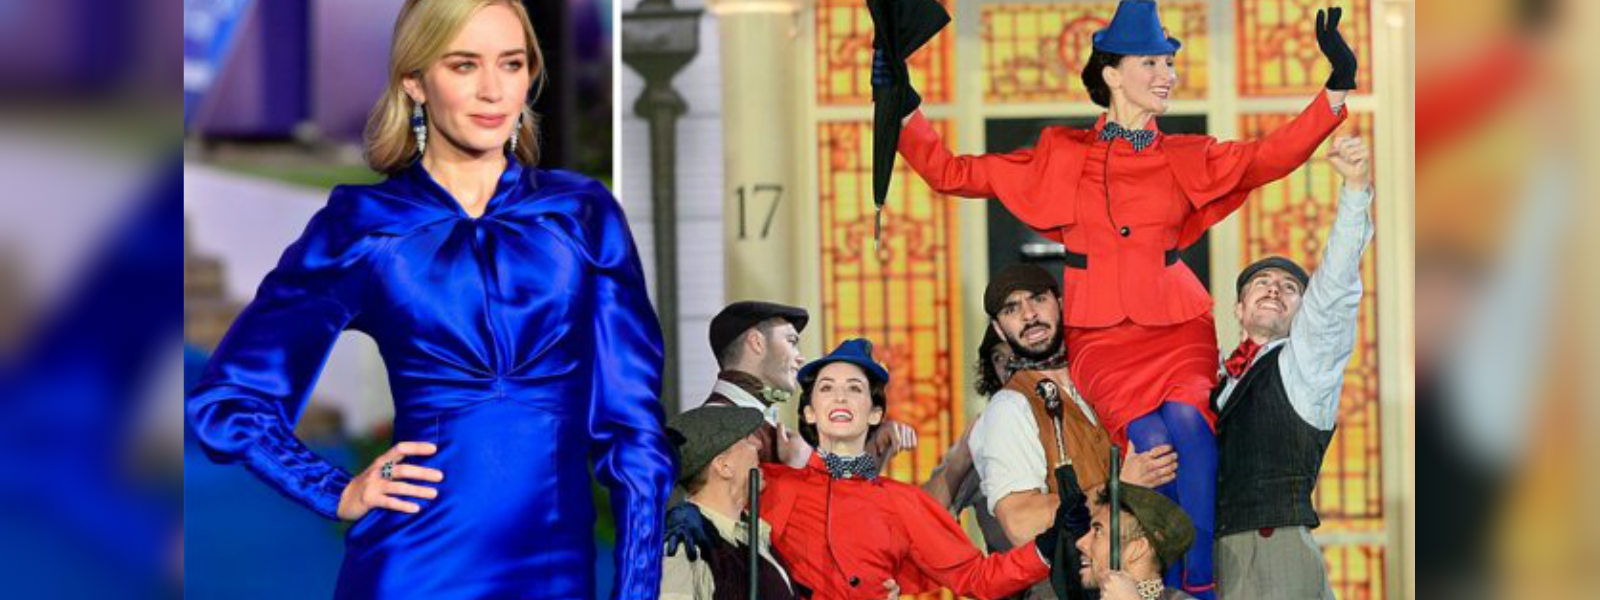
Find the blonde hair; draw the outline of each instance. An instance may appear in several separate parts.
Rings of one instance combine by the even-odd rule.
[[[527,40],[528,66],[532,74],[533,89],[542,89],[546,76],[544,60],[530,18],[521,2],[506,0],[407,0],[400,12],[395,27],[386,88],[369,115],[364,137],[366,160],[374,171],[391,174],[406,167],[419,157],[410,121],[415,103],[405,91],[403,81],[408,76],[418,77],[444,55],[448,45],[477,10],[495,4],[503,4],[510,8],[521,23]],[[537,116],[530,107],[531,100],[524,98],[521,111],[521,124],[517,133],[516,159],[525,164],[535,165],[539,157]]]

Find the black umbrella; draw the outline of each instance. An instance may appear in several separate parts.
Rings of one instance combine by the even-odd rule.
[[[906,59],[935,36],[951,20],[944,7],[935,0],[867,0],[867,6],[874,23],[874,47],[881,51],[892,81],[889,85],[874,87],[873,176],[874,200],[878,215],[875,224],[875,240],[880,232],[882,209],[887,197],[903,118],[914,110],[921,100],[912,88]]]

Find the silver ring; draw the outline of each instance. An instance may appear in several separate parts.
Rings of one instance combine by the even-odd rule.
[[[380,477],[385,480],[393,480],[395,462],[391,460],[392,461],[387,461],[382,464],[380,470]]]

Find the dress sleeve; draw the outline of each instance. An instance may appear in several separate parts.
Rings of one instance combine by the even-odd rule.
[[[1017,593],[1049,576],[1049,568],[1036,549],[1035,543],[1030,541],[1007,552],[985,555],[974,546],[952,517],[929,496],[914,487],[906,486],[898,513],[911,541],[911,561],[918,574],[896,577],[902,585],[935,583],[960,595],[984,599],[1005,597]],[[926,591],[907,588],[908,592]]]
[[[1185,222],[1180,234],[1180,246],[1192,243],[1208,228],[1229,215],[1241,205],[1250,191],[1286,176],[1304,164],[1322,143],[1348,116],[1348,107],[1340,107],[1337,112],[1330,106],[1325,89],[1294,119],[1256,140],[1221,142],[1207,136],[1173,136],[1181,142],[1173,146],[1172,168],[1196,210]]]
[[[613,586],[613,598],[654,598],[660,591],[664,512],[676,469],[675,459],[665,438],[660,392],[663,357],[661,329],[648,297],[641,263],[622,209],[603,186],[591,182],[589,198],[579,219],[592,276],[592,329],[594,352],[588,428],[596,478],[609,489],[617,533],[614,564],[618,565]]]
[[[315,215],[302,236],[285,251],[276,267],[262,281],[255,297],[234,322],[184,402],[187,423],[207,456],[218,463],[241,463],[272,488],[328,518],[337,518],[338,501],[351,476],[308,449],[292,432],[334,342],[359,311],[361,294],[371,268],[371,256],[386,238],[362,237],[351,242],[333,203]]]
[[[780,463],[762,463],[760,466],[764,483],[760,495],[760,519],[768,524],[771,529],[771,539],[776,541],[786,533],[799,485],[794,478],[803,471]]]
[[[901,135],[898,151],[929,186],[941,194],[978,198],[998,198],[1012,214],[1031,227],[1045,229],[1067,225],[1072,219],[1071,204],[1038,192],[1056,136],[1051,128],[1042,132],[1037,146],[1007,153],[974,155],[953,155],[945,146],[940,135],[919,111],[914,113]]]

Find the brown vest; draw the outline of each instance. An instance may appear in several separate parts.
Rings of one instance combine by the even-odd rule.
[[[1107,482],[1111,443],[1107,432],[1089,420],[1083,413],[1072,396],[1075,392],[1070,382],[1064,385],[1051,379],[1056,385],[1060,402],[1060,414],[1061,434],[1058,438],[1054,419],[1039,391],[1039,383],[1049,378],[1041,371],[1021,371],[1012,375],[1005,388],[1022,394],[1028,401],[1039,428],[1039,440],[1045,452],[1047,465],[1052,469],[1064,462],[1061,456],[1063,450],[1072,465],[1081,488],[1087,490]],[[1046,473],[1050,494],[1058,493],[1056,479],[1052,474]]]

